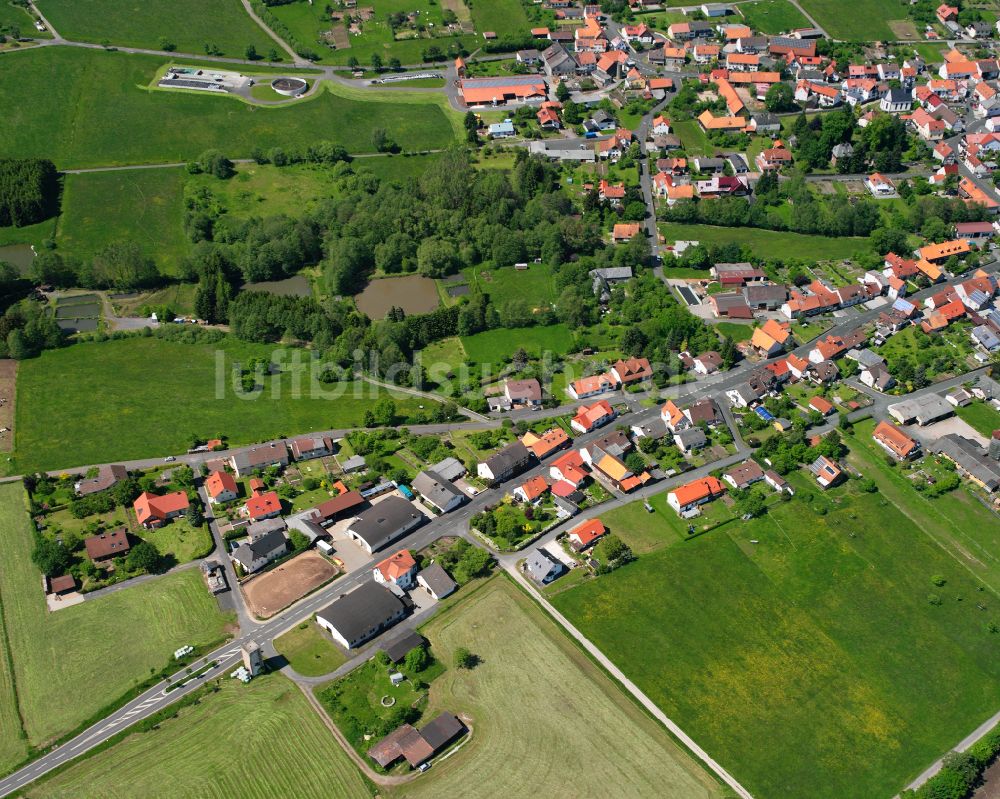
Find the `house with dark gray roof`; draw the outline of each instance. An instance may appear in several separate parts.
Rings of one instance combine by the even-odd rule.
[[[1000,460],[996,460],[990,456],[990,452],[974,441],[954,433],[950,433],[941,437],[931,444],[931,450],[953,462],[960,474],[990,492],[997,491],[1000,486]]]
[[[465,475],[467,470],[463,463],[454,457],[448,457],[435,464],[431,465],[428,470],[437,474],[445,480],[452,482]]]
[[[682,453],[687,454],[695,450],[703,448],[707,443],[707,437],[700,427],[692,427],[677,431],[674,435],[674,443]]]
[[[351,523],[346,533],[368,552],[373,553],[405,535],[423,523],[426,519],[412,503],[398,496],[389,496],[360,513]]]
[[[546,584],[554,580],[565,571],[565,567],[561,562],[550,557],[543,549],[539,548],[532,551],[528,556],[526,562],[526,568],[529,575],[539,583]]]
[[[461,506],[466,500],[465,494],[450,482],[446,480],[440,475],[430,470],[426,470],[417,474],[411,483],[411,487],[428,503],[444,514]]]
[[[365,582],[355,590],[341,597],[316,614],[316,623],[330,633],[334,640],[349,649],[359,646],[395,624],[405,616],[408,609],[407,605],[390,590],[375,582]]]
[[[478,465],[477,472],[479,477],[493,484],[508,480],[520,473],[529,465],[531,456],[526,447],[519,441],[515,441],[490,457]]]
[[[242,544],[231,553],[231,559],[237,564],[248,574],[252,574],[258,571],[287,552],[288,541],[283,529],[276,529],[261,536],[249,543]]]
[[[243,477],[261,471],[272,466],[287,466],[289,462],[289,453],[285,442],[278,441],[260,445],[234,453],[230,459],[230,464],[237,477]]]
[[[416,582],[435,599],[440,600],[454,592],[458,586],[455,582],[439,564],[431,563],[419,572]]]

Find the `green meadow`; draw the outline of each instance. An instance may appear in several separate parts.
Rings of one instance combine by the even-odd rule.
[[[390,96],[387,91],[349,89],[327,82],[317,95],[287,107],[255,107],[232,97],[149,88],[155,72],[166,63],[162,57],[68,48],[50,47],[8,55],[0,72],[0,97],[5,98],[5,113],[0,114],[0,136],[6,155],[13,157],[49,157],[62,169],[110,165],[184,162],[211,148],[221,149],[231,158],[248,157],[254,147],[303,149],[320,139],[336,141],[352,152],[372,152],[372,130],[380,127],[408,149],[431,149],[446,146],[454,137],[456,128],[443,93],[412,92]]]
[[[752,522],[733,521],[699,536],[681,541],[673,512],[661,504],[652,515],[635,512],[643,527],[637,562],[552,596],[553,603],[680,725],[756,796],[827,798],[891,796],[996,710],[1000,700],[1000,640],[987,625],[1000,620],[996,595],[947,552],[885,493],[862,493],[855,481],[823,493],[806,472],[790,476],[798,495]],[[874,468],[865,471],[883,485],[883,476]],[[629,517],[617,512],[613,522],[628,524]],[[914,499],[912,488],[902,501]]]

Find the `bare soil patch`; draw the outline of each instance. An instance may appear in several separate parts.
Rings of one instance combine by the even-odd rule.
[[[909,20],[888,20],[887,24],[895,35],[897,39],[918,39],[918,33],[915,24]]]
[[[323,36],[327,41],[332,42],[337,50],[349,49],[351,45],[350,37],[347,29],[345,25],[335,25]]]
[[[279,612],[335,576],[339,570],[318,553],[313,551],[307,551],[293,558],[272,570],[243,584],[242,589],[248,605],[256,617],[266,619]]]
[[[10,359],[0,360],[0,427],[6,430],[0,433],[0,451],[10,452],[13,448],[13,437],[14,409],[16,387],[17,361]]]

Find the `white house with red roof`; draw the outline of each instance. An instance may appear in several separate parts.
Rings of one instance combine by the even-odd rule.
[[[555,481],[567,483],[578,489],[589,476],[589,470],[579,450],[571,450],[553,461],[549,468],[550,475]]]
[[[149,492],[143,492],[135,501],[133,507],[137,522],[148,530],[160,527],[170,520],[179,516],[189,509],[189,500],[187,495],[183,490],[162,495],[155,495]]]
[[[224,471],[214,471],[205,479],[205,487],[211,503],[225,503],[236,499],[239,493],[237,484],[235,479],[231,473]]]
[[[587,433],[606,424],[615,418],[616,412],[612,406],[605,400],[601,400],[589,406],[584,405],[579,407],[576,414],[571,421],[571,427],[579,433]]]
[[[375,565],[373,569],[373,578],[377,583],[394,585],[404,590],[408,590],[414,586],[419,566],[409,550],[405,549],[397,552]]]
[[[596,541],[607,533],[607,529],[600,519],[590,519],[579,524],[570,531],[567,536],[571,546],[576,552],[581,552],[593,545]]]
[[[584,399],[615,390],[617,386],[617,382],[611,374],[605,373],[598,375],[590,376],[574,381],[567,386],[567,393],[574,399]]]

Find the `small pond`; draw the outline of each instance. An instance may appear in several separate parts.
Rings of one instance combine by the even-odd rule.
[[[401,308],[408,315],[427,313],[436,309],[439,304],[439,297],[435,281],[427,277],[416,275],[409,275],[404,277],[392,278],[382,278],[371,281],[362,293],[355,297],[357,308],[374,320],[383,319],[393,306]]]
[[[264,281],[242,285],[242,291],[255,291],[269,293],[280,296],[308,297],[312,295],[310,280],[304,275],[296,275],[279,281]]]
[[[18,269],[21,275],[26,275],[35,255],[30,245],[24,244],[16,244],[12,245],[0,246],[0,261],[8,262]]]

